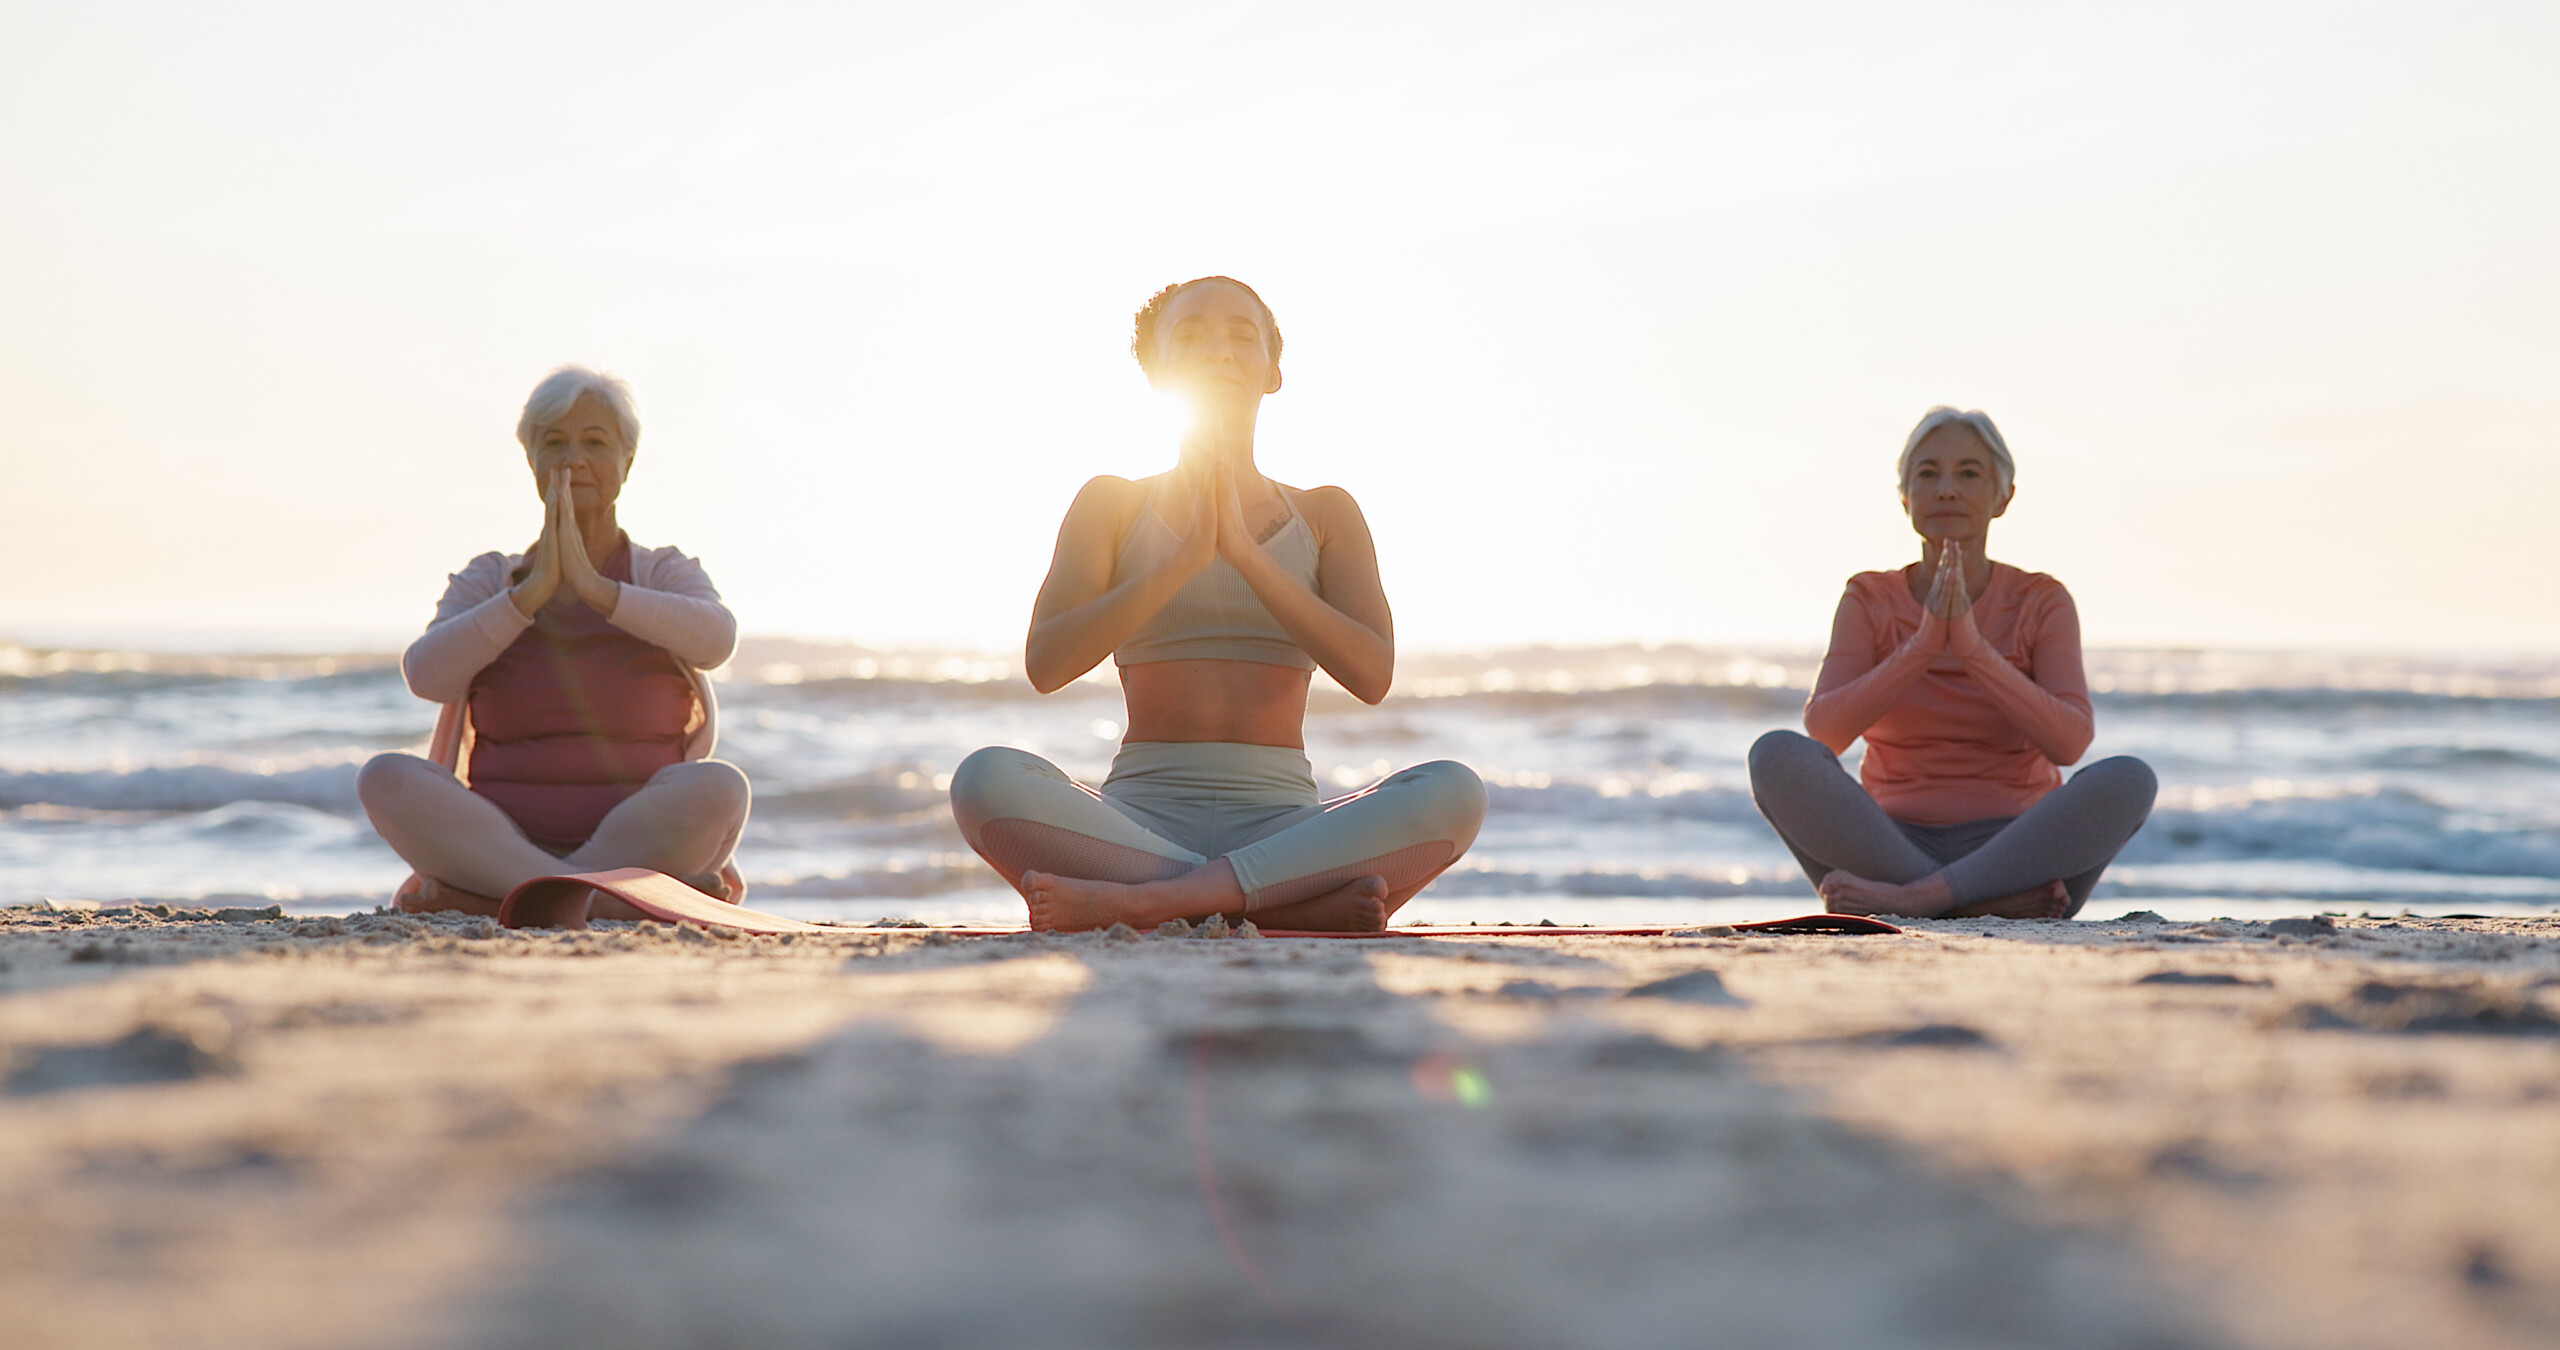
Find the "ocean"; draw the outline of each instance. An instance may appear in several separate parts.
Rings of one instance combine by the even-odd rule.
[[[2560,656],[2498,659],[2198,651],[2097,651],[2089,657],[2099,725],[2090,759],[2127,752],[2149,760],[2164,784],[2158,808],[2098,889],[2086,918],[2148,908],[2176,919],[2311,913],[2544,913],[2560,909]],[[1399,916],[1424,922],[1715,923],[1816,909],[1799,871],[1752,807],[1742,761],[1763,730],[1796,726],[1815,654],[1628,647],[1408,656],[1394,694],[1376,709],[1320,686],[1306,728],[1319,781],[1348,792],[1405,763],[1454,757],[1484,774],[1491,814],[1473,851]],[[372,753],[422,747],[435,709],[404,691],[394,654],[63,649],[0,642],[0,903],[69,900],[282,905],[297,914],[365,911],[383,902],[407,871],[366,824],[353,792],[356,769]],[[949,772],[972,748],[1014,744],[1098,782],[1122,727],[1117,687],[1099,679],[1036,696],[1005,657],[864,649],[751,640],[719,678],[724,756],[750,774],[757,800],[738,858],[756,906],[809,918],[1019,922],[1020,903],[961,843],[944,803]]]

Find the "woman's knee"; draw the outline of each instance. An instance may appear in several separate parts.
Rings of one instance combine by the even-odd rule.
[[[1436,836],[1471,842],[1487,814],[1489,798],[1479,774],[1460,762],[1444,760],[1413,766],[1393,776],[1400,793],[1411,793],[1417,814],[1429,823]]]
[[[2156,799],[2158,788],[2157,775],[2146,762],[2131,756],[2115,756],[2086,766],[2072,776],[2074,785],[2086,780],[2091,786],[2124,803],[2127,807],[2147,814]]]
[[[953,772],[949,792],[952,808],[964,829],[973,829],[987,820],[1022,813],[1012,807],[1027,782],[1044,779],[1067,781],[1064,774],[1039,756],[1012,747],[997,746],[978,749],[963,759]]]
[[[1825,746],[1802,733],[1776,728],[1766,733],[1755,741],[1746,755],[1749,775],[1755,786],[1770,774],[1806,767],[1818,767],[1826,762],[1836,766],[1838,758]]]
[[[424,758],[401,752],[388,752],[371,757],[358,771],[355,785],[360,804],[370,817],[395,810],[421,786],[437,779],[450,783],[456,782],[448,771]]]
[[[752,803],[752,787],[744,772],[728,762],[715,759],[705,759],[669,766],[655,776],[660,782],[681,790],[694,810],[726,820],[742,818]]]

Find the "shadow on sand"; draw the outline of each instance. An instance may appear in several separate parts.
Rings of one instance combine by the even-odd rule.
[[[1003,1049],[952,1048],[930,1020],[862,1020],[801,1053],[742,1066],[718,1104],[657,1146],[580,1177],[521,1215],[522,1276],[465,1316],[455,1342],[482,1350],[566,1346],[940,1349],[1351,1346],[1405,1347],[2160,1347],[2206,1345],[2107,1239],[2025,1221],[1989,1186],[1944,1176],[1908,1153],[1829,1125],[1719,1051],[1632,1034],[1576,1000],[1448,993],[1510,1019],[1510,1034],[1462,1034],[1436,994],[1392,993],[1378,978],[1380,961],[1547,967],[1575,980],[1622,978],[1604,961],[1488,944],[1022,940],[848,962],[848,981],[972,965],[995,988],[1023,961],[1078,963],[1084,984],[1030,1037]]]

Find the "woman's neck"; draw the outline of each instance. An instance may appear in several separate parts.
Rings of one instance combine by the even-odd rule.
[[[1241,440],[1188,437],[1180,445],[1179,462],[1185,468],[1228,472],[1240,484],[1253,482],[1261,477],[1256,463],[1252,438],[1249,432]]]
[[[592,515],[581,513],[578,520],[580,534],[592,565],[601,569],[621,543],[621,534],[614,506],[608,504]]]
[[[1983,536],[1953,541],[1962,549],[1964,580],[1969,594],[1978,598],[1989,584],[1994,565],[1987,555],[1987,530]],[[1940,541],[1924,541],[1919,567],[1923,576],[1933,573],[1939,561],[1942,545]]]
[[[1215,461],[1225,461],[1241,472],[1252,468],[1259,402],[1245,405],[1204,400],[1194,405],[1191,424],[1181,440],[1185,455],[1201,454]]]

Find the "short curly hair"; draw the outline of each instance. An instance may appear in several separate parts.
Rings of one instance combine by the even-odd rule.
[[[1282,348],[1282,337],[1271,308],[1252,287],[1231,277],[1221,275],[1198,278],[1166,286],[1150,298],[1136,314],[1131,349],[1132,355],[1152,380],[1155,372],[1156,325],[1162,312],[1187,288],[1216,281],[1233,286],[1248,296],[1260,311],[1273,365],[1278,366]]]

